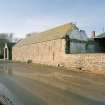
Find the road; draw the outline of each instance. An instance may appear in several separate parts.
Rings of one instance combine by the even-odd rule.
[[[105,105],[105,77],[104,75],[78,72],[69,71],[63,70],[65,69],[50,67],[37,65],[20,63],[9,63],[1,62],[0,65],[0,95],[4,94],[5,95],[10,98],[11,101],[13,101],[14,105]]]

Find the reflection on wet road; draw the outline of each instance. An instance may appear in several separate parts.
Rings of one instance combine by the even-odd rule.
[[[10,75],[12,75],[13,71],[12,68],[12,64],[7,62],[0,62],[0,72],[2,73],[6,73]]]
[[[55,74],[55,72],[53,76],[52,74],[54,71],[54,69],[52,73],[49,69],[45,72],[43,70],[44,68],[37,67],[35,68],[34,69],[36,69],[34,72],[33,70],[33,67],[25,64],[14,64],[6,62],[1,62],[0,65],[0,95],[4,95],[6,96],[13,101],[14,105],[105,105],[105,99],[104,95],[105,95],[104,85],[102,83],[103,87],[99,84],[97,83],[91,84],[91,82],[89,82],[90,78],[85,76],[85,79],[82,75],[81,77],[81,74],[76,75],[71,72],[72,77],[71,75],[68,79],[67,77],[61,78],[59,74],[59,77],[60,79],[54,77]],[[52,75],[52,78],[51,79],[48,75],[49,73],[51,77]],[[98,93],[97,89],[100,89],[99,93]],[[94,87],[98,86],[97,87],[97,88]],[[84,88],[85,86],[85,90]]]
[[[39,98],[38,98],[34,95],[25,89],[24,84],[22,87],[19,83],[18,78],[17,79],[14,75],[13,77],[13,72],[11,64],[10,63],[8,67],[8,63],[2,63],[4,64],[0,64],[0,73],[1,71],[0,76],[0,94],[1,96],[5,96],[9,98],[14,104],[15,105],[47,105],[46,103]]]

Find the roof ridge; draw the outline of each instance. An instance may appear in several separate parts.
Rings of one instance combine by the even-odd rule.
[[[60,39],[65,37],[65,36],[68,32],[69,30],[69,32],[76,28],[77,28],[75,24],[71,23],[66,23],[68,24],[61,25],[46,31],[41,32],[32,36],[30,36],[26,38],[18,43],[17,44],[16,46],[20,45],[24,45],[28,44],[37,43],[50,40]]]

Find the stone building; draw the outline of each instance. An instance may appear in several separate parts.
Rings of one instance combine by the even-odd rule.
[[[18,43],[13,47],[13,60],[16,61],[20,61],[24,62],[31,61],[34,63],[49,64],[49,65],[56,64],[56,65],[60,63],[61,65],[63,60],[64,62],[64,56],[71,53],[85,53],[86,51],[86,44],[88,40],[87,36],[84,30],[79,30],[77,26],[75,24],[71,23],[63,25],[62,25],[44,32],[39,33],[34,35],[34,34],[27,37]]]
[[[36,34],[36,33],[31,35],[20,41],[14,46],[12,51],[13,55],[12,54],[13,61],[17,61],[26,62],[30,61],[30,62],[43,64],[50,65],[59,66],[61,65],[69,68],[73,67],[79,68],[81,71],[81,68],[85,70],[89,69],[90,70],[94,69],[96,70],[105,69],[105,54],[103,53],[95,53],[95,43],[98,43],[94,40],[99,40],[97,41],[104,45],[104,37],[98,38],[93,38],[89,39],[86,34],[85,31],[81,30],[79,30],[77,26],[75,24],[71,23],[69,23],[49,30],[47,31]],[[90,53],[91,52],[93,53]]]

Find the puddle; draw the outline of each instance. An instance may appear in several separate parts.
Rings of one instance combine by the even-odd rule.
[[[0,83],[0,95],[1,97],[5,97],[9,99],[12,103],[14,105],[24,105],[20,103],[15,97],[4,85]]]

